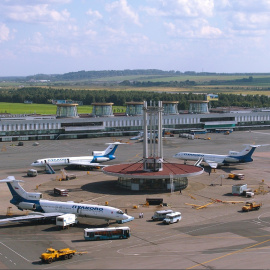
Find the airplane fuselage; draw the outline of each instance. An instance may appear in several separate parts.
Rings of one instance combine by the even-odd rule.
[[[121,210],[109,206],[95,205],[84,204],[71,202],[64,202],[44,200],[40,200],[37,204],[37,208],[36,211],[48,213],[59,212],[64,213],[75,214],[78,216],[85,217],[102,219],[111,220],[123,220],[128,218],[128,215],[124,214]]]
[[[222,165],[228,163],[237,163],[241,162],[241,158],[240,160],[239,158],[226,155],[207,154],[201,153],[182,152],[179,153],[175,155],[175,157],[180,159],[185,160],[196,161],[202,158],[204,159],[202,160],[210,160],[213,162],[215,162],[219,164],[217,165]]]
[[[44,167],[46,163],[47,163],[54,167],[57,166],[64,166],[76,164],[81,162],[82,163],[89,163],[89,165],[92,163],[98,163],[105,162],[111,160],[115,158],[114,156],[110,157],[105,157],[99,156],[101,157],[87,156],[82,156],[78,157],[61,157],[40,159],[31,164],[31,166],[38,167]]]

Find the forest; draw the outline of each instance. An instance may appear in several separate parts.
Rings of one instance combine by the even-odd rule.
[[[16,89],[8,89],[0,88],[0,102],[19,103],[24,103],[24,101],[28,100],[38,104],[51,104],[53,100],[65,100],[82,101],[83,105],[90,105],[96,102],[112,102],[116,106],[124,106],[126,102],[134,101],[132,102],[145,101],[179,101],[178,110],[187,110],[189,106],[188,100],[205,100],[205,94],[183,93],[154,92],[152,91],[125,91],[103,90],[81,90],[59,89],[36,87],[24,87]],[[241,95],[219,93],[219,101],[211,101],[211,108],[222,107],[235,106],[253,108],[259,108],[270,107],[270,97],[263,95]]]

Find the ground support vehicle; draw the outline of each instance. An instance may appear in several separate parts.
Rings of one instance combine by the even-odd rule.
[[[246,204],[242,207],[242,211],[245,212],[256,210],[259,210],[262,205],[261,203],[251,202],[246,202]]]
[[[154,221],[163,221],[166,217],[167,214],[173,213],[173,210],[167,209],[169,210],[162,210],[156,211],[152,217],[150,218]]]
[[[65,260],[70,259],[75,255],[76,251],[77,250],[72,250],[68,248],[62,249],[61,250],[57,250],[52,248],[48,248],[45,253],[42,253],[41,258],[42,262],[48,263],[49,264],[56,260],[61,259]]]
[[[56,217],[56,225],[64,229],[70,227],[68,226],[72,226],[78,223],[77,218],[75,214],[66,214]]]
[[[179,222],[181,219],[181,213],[179,212],[172,212],[174,213],[167,214],[165,220],[164,218],[163,223],[168,225],[171,224]]]
[[[230,173],[228,176],[229,179],[242,180],[246,179],[245,178],[244,174],[237,173],[239,174],[235,173]]]

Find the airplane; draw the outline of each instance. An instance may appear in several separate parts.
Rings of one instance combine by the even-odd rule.
[[[16,180],[14,176],[8,176],[6,179],[0,180],[0,183],[7,183],[9,189],[13,197],[10,201],[10,203],[16,206],[20,210],[29,210],[34,211],[30,214],[12,218],[0,219],[0,224],[11,222],[15,222],[37,220],[41,220],[56,217],[65,214],[74,214],[78,216],[101,219],[106,220],[108,224],[110,220],[115,220],[119,223],[123,223],[128,222],[134,219],[134,217],[128,215],[121,210],[110,206],[96,205],[80,203],[76,203],[72,201],[65,202],[59,201],[54,201],[42,199],[42,193],[28,192],[25,191],[20,184],[20,182],[25,182],[21,180]]]
[[[257,147],[262,146],[260,145],[248,145],[240,152],[233,151],[229,151],[229,154],[227,155],[208,154],[202,153],[184,152],[180,152],[173,156],[174,157],[185,161],[185,164],[187,160],[198,161],[195,163],[197,167],[201,162],[205,162],[206,163],[212,168],[216,168],[221,165],[229,164],[234,163],[241,163],[252,162],[253,160],[251,157],[253,153]]]
[[[142,141],[144,136],[144,132],[142,131],[141,130],[138,134],[138,135],[135,136],[130,138],[130,140],[135,140]],[[158,138],[158,136],[157,132],[152,132],[152,137],[154,138]],[[147,134],[148,140],[150,139],[151,135],[151,134],[149,131]],[[163,129],[162,132],[162,137],[163,137],[165,133],[165,129]]]
[[[48,158],[43,159],[39,159],[32,163],[31,166],[36,167],[45,167],[47,163],[48,164],[53,167],[58,166],[70,166],[75,165],[84,166],[95,167],[102,166],[100,163],[115,159],[115,155],[114,154],[119,144],[124,144],[119,142],[115,142],[113,143],[106,143],[110,145],[103,151],[93,151],[92,154],[94,156],[88,156],[70,157]]]

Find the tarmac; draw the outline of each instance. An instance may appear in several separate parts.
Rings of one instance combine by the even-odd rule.
[[[69,173],[75,174],[78,178],[67,181],[57,181],[61,176],[61,171],[57,170],[55,174],[46,174],[40,170],[38,177],[27,177],[26,173],[32,162],[39,158],[90,155],[93,150],[102,150],[106,148],[105,143],[120,140],[128,144],[118,146],[115,159],[105,164],[134,163],[142,158],[142,143],[130,141],[128,137],[105,138],[53,141],[39,141],[39,146],[34,146],[34,142],[26,141],[22,147],[12,142],[0,142],[1,153],[0,180],[10,175],[25,181],[21,184],[26,191],[37,191],[42,193],[44,199],[91,203],[103,205],[107,202],[111,206],[119,208],[136,218],[132,221],[125,224],[131,228],[131,237],[126,240],[85,241],[83,237],[84,228],[105,227],[105,221],[79,217],[80,225],[62,231],[53,224],[19,223],[0,226],[0,269],[152,269],[270,269],[268,260],[270,237],[270,209],[269,205],[270,167],[270,144],[269,146],[270,130],[260,130],[244,132],[234,132],[229,135],[211,133],[198,135],[199,139],[189,140],[185,138],[171,137],[163,139],[164,159],[171,162],[184,163],[172,157],[178,152],[183,151],[207,153],[226,154],[231,150],[240,152],[246,144],[265,145],[256,149],[253,155],[254,162],[221,167],[210,174],[207,165],[203,174],[189,178],[189,185],[182,193],[170,191],[165,193],[123,190],[116,186],[116,178],[105,174],[100,170],[89,171],[65,170]],[[65,261],[57,261],[52,264],[42,264],[39,257],[48,247],[76,249],[82,255],[76,255],[73,259]],[[167,225],[151,221],[151,217],[156,210],[171,209],[182,212],[182,220],[178,223]],[[7,210],[11,210],[13,215],[20,215],[24,213],[9,203],[11,196],[6,184],[2,183],[0,190],[0,218],[6,218]],[[262,188],[263,192],[250,199],[232,195],[232,185],[246,183],[252,190]],[[252,200],[264,203],[259,211],[244,213],[240,210],[245,202]],[[169,206],[144,206],[147,197],[154,198],[161,198]],[[69,193],[67,197],[54,195],[53,191],[54,187],[68,189]],[[226,178],[230,172],[245,174],[245,180],[235,180]],[[207,206],[198,210],[191,205]],[[144,212],[144,218],[139,218],[140,212]],[[111,222],[110,226],[120,226]],[[239,203],[230,203],[233,201],[242,201]]]

